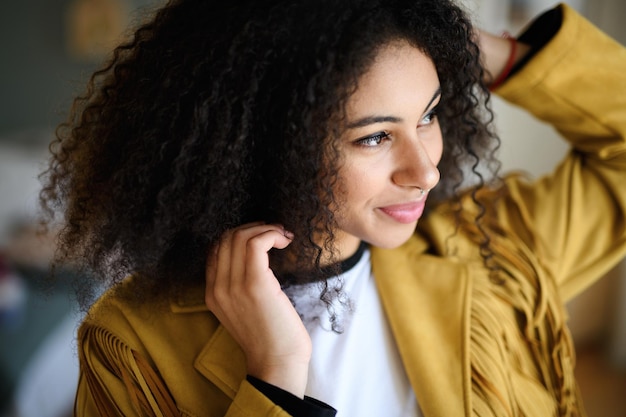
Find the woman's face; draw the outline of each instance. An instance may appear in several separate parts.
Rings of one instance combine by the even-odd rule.
[[[382,48],[372,66],[360,80],[358,89],[347,103],[346,128],[338,142],[343,161],[339,169],[340,183],[335,191],[338,203],[336,214],[338,225],[336,244],[341,258],[351,255],[361,240],[378,247],[393,248],[405,243],[413,232],[423,212],[428,192],[438,183],[440,175],[437,166],[442,154],[442,134],[435,112],[440,99],[440,86],[436,70],[430,58],[406,42],[396,41]]]

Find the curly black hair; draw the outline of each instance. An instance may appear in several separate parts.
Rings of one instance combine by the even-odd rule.
[[[68,121],[60,125],[51,147],[52,157],[44,178],[41,200],[50,222],[59,209],[65,218],[56,262],[74,261],[95,273],[81,283],[84,292],[100,283],[113,284],[132,272],[149,287],[161,293],[203,281],[206,254],[226,230],[251,221],[278,222],[295,235],[287,258],[272,253],[272,264],[279,275],[290,270],[320,271],[320,257],[323,249],[333,250],[333,194],[340,157],[331,140],[340,134],[345,104],[381,47],[393,40],[406,40],[433,59],[441,83],[442,99],[438,115],[444,138],[444,154],[439,166],[443,178],[428,203],[454,197],[469,174],[478,185],[484,182],[479,165],[494,162],[493,152],[500,141],[490,128],[489,94],[482,81],[483,73],[472,26],[463,10],[449,0],[235,0],[227,2],[212,0],[172,0],[135,31],[131,40],[117,47],[108,63],[92,75],[85,94],[75,99]],[[321,246],[313,236],[328,236]]]

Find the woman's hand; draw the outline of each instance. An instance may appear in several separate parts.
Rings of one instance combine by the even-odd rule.
[[[250,223],[228,231],[222,237],[218,246],[213,249],[207,260],[205,301],[207,305],[242,348],[246,356],[248,374],[292,393],[302,398],[305,390],[311,353],[311,340],[297,312],[284,292],[269,266],[268,251],[273,248],[284,249],[291,243],[291,236],[279,225],[259,223]]]

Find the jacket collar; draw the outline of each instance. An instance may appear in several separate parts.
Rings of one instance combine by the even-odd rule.
[[[195,359],[194,368],[207,379],[219,388],[232,399],[238,390],[241,383],[246,376],[246,366],[245,355],[237,343],[223,326],[218,323],[216,329],[211,335],[207,343]],[[204,286],[199,286],[172,298],[170,304],[171,312],[180,314],[205,312],[211,314],[204,302]]]
[[[239,345],[230,335],[221,324],[195,360],[194,365],[195,369],[219,388],[232,399],[238,391],[242,381],[246,378],[246,361],[245,356]]]

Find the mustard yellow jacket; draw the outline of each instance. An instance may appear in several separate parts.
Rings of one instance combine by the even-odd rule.
[[[626,50],[598,31],[573,11],[563,5],[563,25],[554,38],[497,92],[503,97],[553,125],[572,145],[572,150],[552,175],[530,183],[519,177],[509,177],[497,201],[491,191],[482,194],[489,207],[487,225],[492,236],[493,260],[491,271],[483,266],[471,220],[477,208],[468,203],[464,209],[468,219],[455,234],[455,221],[446,205],[438,208],[421,221],[416,235],[400,248],[392,250],[371,249],[373,272],[403,363],[425,416],[527,416],[584,415],[573,376],[574,355],[565,323],[564,303],[594,281],[626,254]],[[77,416],[288,416],[283,410],[271,402],[245,380],[245,358],[237,344],[203,304],[203,288],[198,287],[169,302],[149,302],[138,305],[125,301],[120,292],[132,290],[132,280],[116,291],[110,291],[96,303],[80,328],[78,342],[81,370],[75,408]]]

